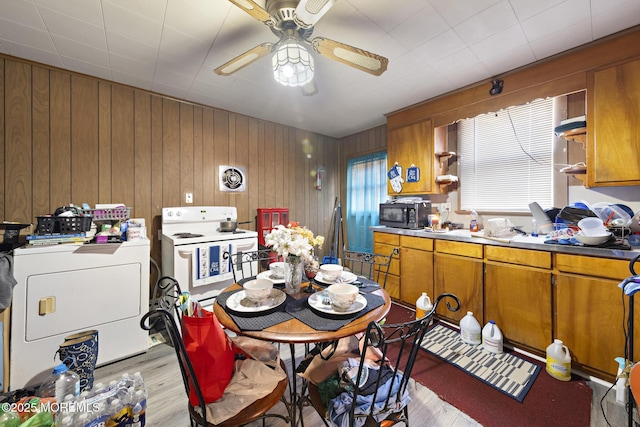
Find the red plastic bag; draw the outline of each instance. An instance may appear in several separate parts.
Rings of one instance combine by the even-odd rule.
[[[230,341],[213,313],[206,310],[202,310],[204,317],[183,316],[181,324],[182,328],[182,337],[186,350],[195,372],[205,403],[210,403],[219,399],[223,394],[233,375],[235,352]],[[189,397],[191,404],[195,406],[199,404],[196,393],[191,384],[191,391]]]

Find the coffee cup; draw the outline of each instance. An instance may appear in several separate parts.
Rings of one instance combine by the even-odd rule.
[[[283,262],[274,262],[269,265],[269,269],[273,278],[284,278],[285,268],[285,263]]]
[[[344,283],[338,283],[329,286],[327,290],[332,308],[337,312],[343,312],[348,310],[356,300],[360,289],[353,285]]]

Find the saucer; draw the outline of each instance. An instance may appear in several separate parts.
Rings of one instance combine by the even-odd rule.
[[[265,271],[261,273],[259,273],[256,277],[256,279],[264,279],[269,280],[274,284],[284,284],[285,281],[283,277],[278,278],[273,276],[271,272],[272,271]]]
[[[314,280],[318,282],[323,284],[330,285],[336,283],[352,283],[357,281],[357,277],[353,272],[343,271],[340,277],[334,281],[330,281],[325,278],[320,270],[315,277]]]
[[[226,308],[232,311],[243,313],[252,313],[261,312],[273,309],[284,303],[286,299],[286,294],[278,289],[272,289],[270,296],[261,304],[252,302],[246,298],[245,291],[242,290],[230,296],[226,302]]]
[[[322,299],[329,296],[323,295],[323,292],[317,292],[309,296],[308,301],[309,305],[311,308],[320,312],[335,315],[344,315],[357,313],[363,309],[367,306],[367,300],[363,295],[359,294],[358,295],[355,302],[345,311],[335,311],[331,305],[323,304]]]

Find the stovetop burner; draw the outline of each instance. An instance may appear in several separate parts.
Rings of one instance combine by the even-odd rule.
[[[193,233],[184,232],[182,233],[177,233],[173,234],[173,237],[180,238],[194,238],[201,237],[205,236],[203,234],[199,234]]]
[[[223,234],[239,234],[244,233],[247,231],[237,229],[234,231],[222,230],[218,229],[219,232]]]

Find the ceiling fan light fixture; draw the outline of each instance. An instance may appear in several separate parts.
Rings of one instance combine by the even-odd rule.
[[[314,65],[313,58],[305,48],[294,39],[281,43],[272,59],[272,63],[275,80],[283,85],[293,87],[303,86],[310,82],[313,78],[314,72]]]

